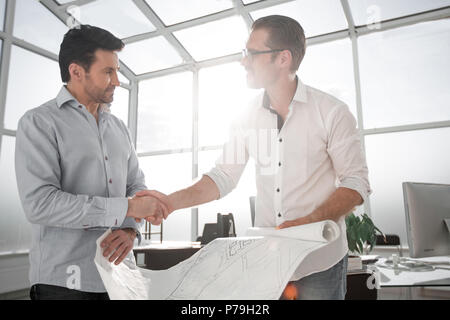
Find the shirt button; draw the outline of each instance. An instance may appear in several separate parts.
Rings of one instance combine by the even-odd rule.
[[[281,217],[281,213],[278,213],[278,217]]]
[[[280,192],[280,189],[278,188],[275,190],[278,192]]]
[[[112,184],[112,179],[109,179],[109,183]]]
[[[281,162],[279,162],[279,166],[281,167]]]
[[[280,138],[279,140],[280,144],[282,142],[282,138]]]
[[[108,161],[108,157],[106,156],[105,155],[105,160]]]

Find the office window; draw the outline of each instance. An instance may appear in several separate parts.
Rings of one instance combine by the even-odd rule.
[[[183,59],[164,37],[161,36],[133,43],[127,44],[120,54],[120,58],[135,74],[139,74],[167,68],[183,63]]]
[[[232,1],[228,0],[213,1],[197,0],[191,0],[187,1],[179,0],[145,0],[162,20],[165,25],[171,25],[188,20],[211,14],[228,9],[232,7]]]
[[[328,93],[345,102],[353,114],[357,119],[356,106],[356,97],[354,77],[351,41],[348,39],[344,39],[310,46],[307,47],[304,59],[300,66],[298,74],[301,80],[306,84]]]
[[[450,160],[450,153],[447,147],[450,136],[450,128],[441,128],[416,131],[372,135],[366,136],[366,151],[369,173],[369,178],[373,192],[371,196],[371,211],[376,225],[385,233],[399,234],[403,245],[407,245],[404,205],[403,199],[402,182],[408,181],[415,182],[437,183],[450,184],[450,171],[448,167]]]
[[[122,38],[126,38],[135,35],[150,32],[155,30],[155,28],[152,24],[137,6],[130,0],[98,0],[79,7],[79,13],[80,19],[83,24],[87,24],[94,25],[109,31],[117,37]]]
[[[348,27],[344,12],[340,1],[336,0],[323,0],[319,1],[313,0],[298,0],[258,10],[250,13],[254,21],[261,17],[272,15],[282,15],[290,17],[296,20],[300,23],[304,30],[306,37],[311,37],[323,34],[337,31],[347,29]]]
[[[111,105],[111,113],[118,117],[120,119],[128,126],[129,101],[129,90],[125,89],[121,87],[116,87],[114,94],[114,100]]]
[[[229,136],[230,125],[241,116],[244,110],[248,108],[248,104],[252,97],[256,96],[259,90],[252,90],[247,88],[245,70],[240,64],[236,62],[208,68],[202,68],[199,73],[199,146],[220,145],[226,142]]]
[[[5,16],[6,6],[6,0],[0,0],[0,31],[3,31],[4,29]]]
[[[0,212],[0,253],[8,253],[26,250],[30,248],[31,240],[31,224],[27,221],[20,202],[17,186],[14,166],[15,137],[1,136],[2,140],[0,158],[0,174],[2,181],[0,184]]]
[[[192,152],[156,156],[142,157],[139,158],[139,164],[145,175],[145,179],[146,185],[149,190],[156,190],[168,194],[189,186],[192,184]],[[171,214],[168,219],[163,222],[163,236],[164,240],[175,241],[191,241],[191,209],[182,209]]]
[[[121,72],[119,72],[117,73],[119,81],[122,83],[128,84],[130,83],[129,79],[124,76]],[[119,58],[120,60],[120,55]]]
[[[58,63],[57,62],[33,53],[29,51],[16,46],[12,46],[11,58],[8,83],[4,124],[6,129],[16,130],[18,121],[23,114],[28,110],[37,107],[46,102],[56,97],[62,85]]]
[[[38,1],[21,0],[17,0],[16,4],[13,35],[16,37],[24,40],[56,54],[59,54],[59,48],[65,34],[69,28],[47,9]]]
[[[192,79],[193,77],[191,72],[184,72],[162,77],[148,80],[140,82],[139,89],[137,140],[137,151],[144,152],[184,148],[191,148],[192,144]]]
[[[200,236],[203,231],[204,223],[215,223],[217,220],[217,213],[227,214],[232,213],[234,217],[237,236],[244,236],[246,231],[251,225],[251,214],[249,200],[249,196],[256,196],[255,172],[254,161],[250,159],[242,176],[236,188],[232,192],[222,199],[203,205],[199,207],[199,217],[198,232]],[[221,150],[215,150],[211,151],[205,151],[199,152],[199,165],[198,172],[200,177],[214,167],[217,159],[221,154]]]
[[[450,120],[450,109],[447,104],[450,99],[450,92],[447,87],[450,82],[450,59],[450,19],[422,23],[359,37],[359,48],[364,124],[364,128],[371,128],[437,121]]]
[[[248,35],[248,30],[242,18],[238,16],[222,19],[174,32],[175,36],[193,57],[197,61],[199,61],[231,54],[238,53],[244,48]]]
[[[400,17],[440,8],[450,5],[450,0],[425,0],[427,1],[419,0],[349,0],[349,3],[352,15],[356,25],[365,25]]]

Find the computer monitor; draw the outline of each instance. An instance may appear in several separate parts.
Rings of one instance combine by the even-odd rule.
[[[414,258],[450,255],[450,185],[425,183],[405,182],[402,184],[403,190],[406,219],[406,225],[410,256]]]

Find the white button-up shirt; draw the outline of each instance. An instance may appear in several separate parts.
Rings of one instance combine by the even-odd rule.
[[[327,200],[338,187],[346,187],[357,191],[365,201],[371,192],[368,179],[368,171],[355,120],[345,103],[330,95],[308,86],[298,80],[297,90],[289,107],[289,112],[284,123],[280,123],[280,116],[272,110],[266,93],[260,94],[252,103],[240,119],[233,125],[229,141],[224,146],[222,156],[218,159],[214,168],[206,174],[217,184],[221,198],[234,189],[240,178],[250,157],[254,158],[256,169],[255,227],[275,227],[287,220],[292,220],[309,215],[315,209]],[[331,247],[331,251],[317,267],[317,271],[322,271],[333,265],[343,258],[348,250],[346,235],[345,220],[344,216],[338,220],[342,233],[338,243]]]

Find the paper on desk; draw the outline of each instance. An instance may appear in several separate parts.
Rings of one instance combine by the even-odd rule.
[[[297,279],[307,275],[305,270],[302,274],[302,263],[307,261],[308,267],[304,270],[310,269],[316,261],[308,261],[308,256],[317,259],[317,254],[312,257],[311,253],[325,248],[338,239],[340,232],[339,226],[334,221],[323,221],[317,223],[278,230],[271,228],[249,228],[247,237],[227,238],[215,239],[188,259],[166,270],[153,271],[137,267],[132,253],[118,266],[110,263],[102,254],[100,243],[111,231],[109,230],[97,240],[97,250],[95,258],[95,263],[108,293],[111,299],[237,299],[279,299],[287,283],[295,272]]]

